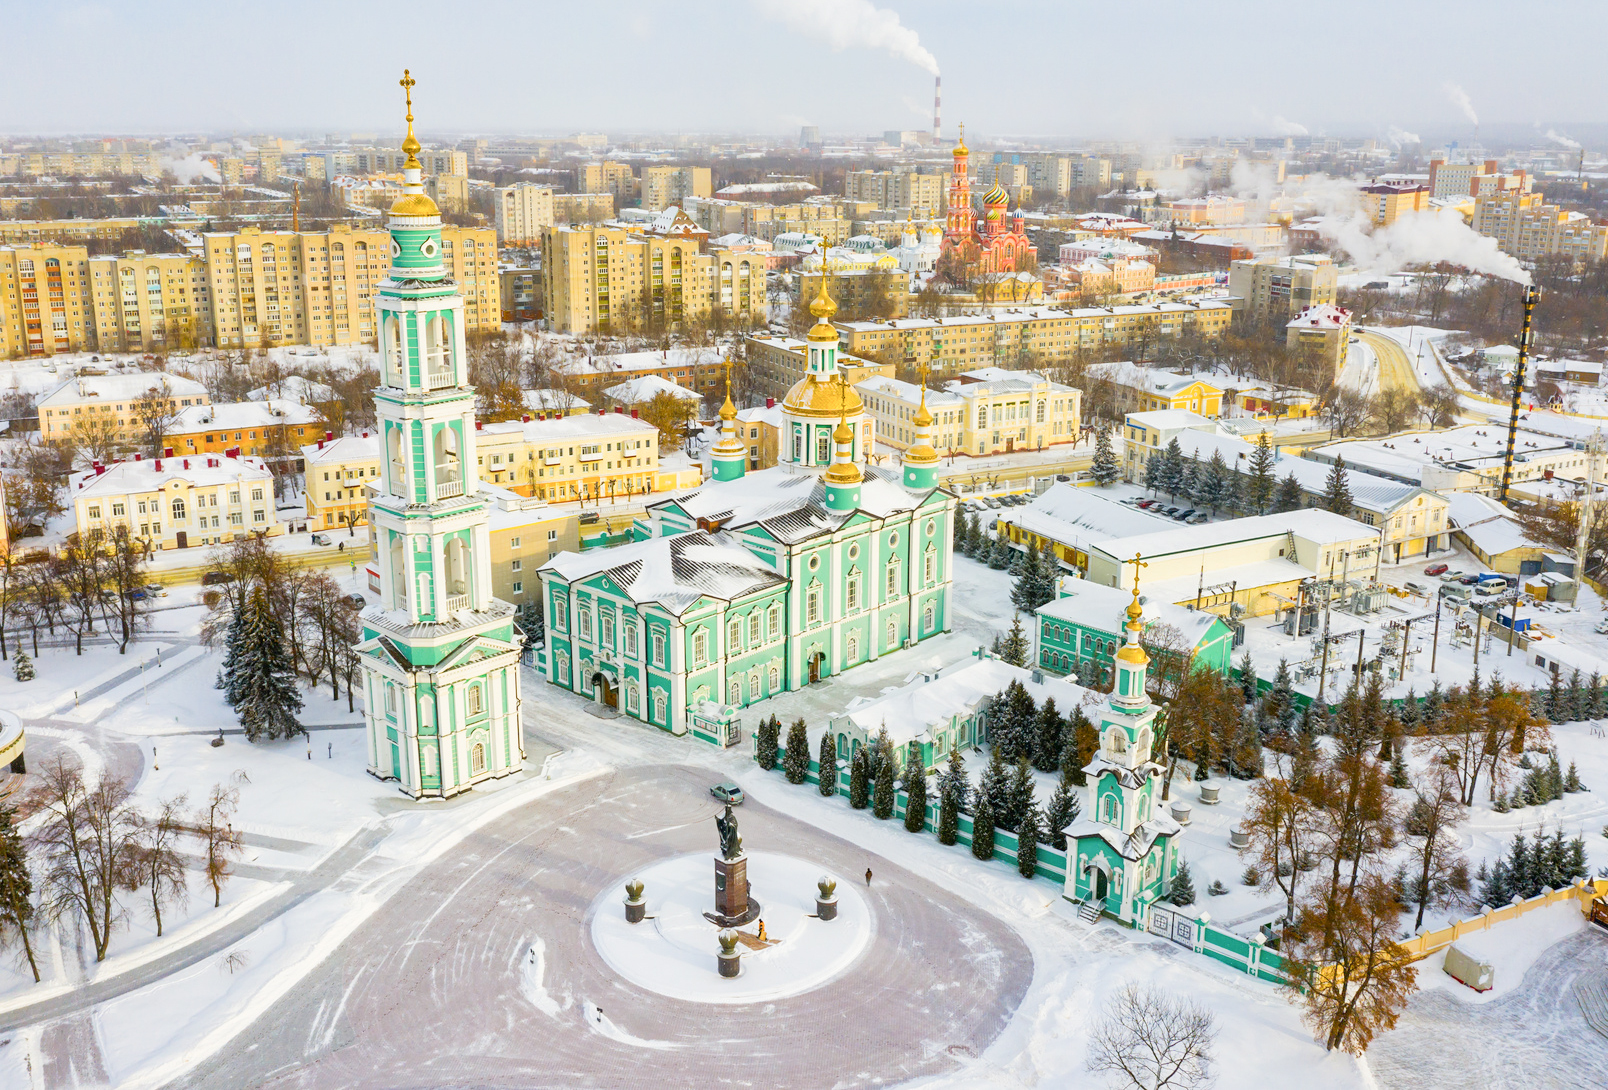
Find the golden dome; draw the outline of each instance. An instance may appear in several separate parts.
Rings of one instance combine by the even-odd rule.
[[[724,403],[719,413],[721,420],[733,420],[736,416],[736,410],[728,389],[727,395]]]
[[[394,202],[390,209],[390,216],[439,217],[439,209],[436,204],[428,195],[421,193],[407,193]]]
[[[842,486],[860,484],[864,480],[857,465],[851,461],[833,463],[824,474],[825,482],[832,485]]]
[[[1142,667],[1148,664],[1149,660],[1142,647],[1136,644],[1125,644],[1115,655],[1116,660]]]
[[[1003,205],[1008,203],[1009,197],[1007,192],[997,181],[983,196],[984,205]]]
[[[819,293],[809,306],[809,312],[821,322],[827,322],[834,316],[838,307],[828,293],[826,287],[827,278],[823,273]]]
[[[856,388],[837,378],[816,376],[812,374],[800,379],[789,391],[782,404],[784,412],[799,416],[834,418],[845,416],[859,417],[864,411],[863,401]]]
[[[931,426],[934,421],[934,415],[926,408],[923,397],[922,403],[913,417],[912,422],[916,428],[923,428]]]
[[[924,442],[919,442],[906,449],[903,458],[904,465],[929,465],[938,463],[939,456],[935,449]]]
[[[854,436],[854,431],[844,418],[834,430],[832,434],[832,439],[835,444],[847,444],[852,443]]]
[[[964,124],[959,125],[959,137],[956,145],[952,152],[953,157],[957,159],[969,157],[969,151],[964,142]]]

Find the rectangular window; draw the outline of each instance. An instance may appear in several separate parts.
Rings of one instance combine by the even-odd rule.
[[[523,585],[521,581],[515,581],[512,585],[513,594],[521,594],[523,591]]]
[[[629,656],[635,656],[637,653],[637,628],[633,625],[627,624],[624,629],[625,641],[625,653]]]
[[[749,615],[748,626],[748,637],[750,645],[756,645],[760,642],[761,636],[760,616],[756,610]]]
[[[662,666],[665,665],[665,653],[664,638],[662,634],[658,633],[654,633],[652,637],[652,658],[655,664]]]
[[[583,607],[579,612],[580,630],[580,634],[583,639],[590,639],[592,634],[591,617],[590,609]]]
[[[511,570],[514,572],[520,572],[522,569],[522,559],[514,559],[511,563]]]
[[[852,611],[859,609],[859,577],[848,579],[846,586],[846,609]]]
[[[692,654],[694,667],[701,667],[707,664],[707,630],[699,629],[694,633],[693,638]]]

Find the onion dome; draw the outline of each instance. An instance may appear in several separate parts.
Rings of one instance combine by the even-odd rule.
[[[969,155],[969,151],[964,141],[964,124],[959,125],[959,138],[956,145],[952,150],[952,156],[957,160],[966,159]]]
[[[1002,206],[1008,203],[1009,199],[1008,192],[996,181],[983,196],[983,204],[993,206]]]

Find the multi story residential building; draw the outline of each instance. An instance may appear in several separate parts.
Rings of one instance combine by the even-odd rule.
[[[1035,192],[1061,197],[1068,196],[1075,184],[1084,184],[1075,180],[1074,163],[1082,163],[1072,157],[1050,153],[997,152],[978,166],[978,182],[983,183],[998,182],[1005,186],[1026,184]],[[1106,181],[1109,182],[1110,166],[1106,161],[1105,170]],[[999,172],[1002,167],[1016,168],[1006,173]]]
[[[1360,188],[1362,206],[1374,224],[1379,227],[1386,227],[1392,224],[1404,213],[1422,212],[1429,208],[1430,189],[1427,185],[1375,183]]]
[[[873,202],[878,210],[907,211],[916,218],[929,219],[937,217],[941,213],[945,180],[941,174],[923,174],[912,171],[852,171],[845,174],[844,196],[849,199]]]
[[[547,316],[554,331],[572,333],[679,327],[683,322],[707,320],[718,311],[736,324],[751,325],[766,320],[766,255],[715,250],[703,254],[697,239],[676,236],[637,235],[612,226],[586,227],[556,225],[543,231],[543,291]]]
[[[543,314],[543,303],[541,271],[539,267],[503,265],[498,269],[500,307],[503,322],[535,321]]]
[[[213,316],[204,262],[188,254],[150,254],[131,252],[119,257],[96,257],[88,260],[93,297],[94,345],[102,351],[123,352],[150,352],[165,349],[189,349],[212,343]]]
[[[37,245],[43,243],[68,243],[88,240],[115,241],[129,231],[138,230],[147,221],[134,217],[115,217],[110,218],[53,220],[0,220],[0,243],[11,245],[22,243]]]
[[[295,469],[301,447],[324,433],[324,422],[317,408],[283,399],[199,405],[179,409],[165,433],[165,447],[179,455],[202,453],[223,453],[231,450],[262,459],[273,467]]]
[[[540,566],[564,552],[577,552],[581,549],[578,510],[553,507],[539,499],[527,497],[508,489],[482,483],[481,494],[492,501],[488,523],[491,583],[498,599],[518,606],[541,602],[541,581],[537,573]]]
[[[736,435],[748,445],[749,470],[769,469],[779,462],[779,444],[782,415],[775,398],[767,398],[765,406],[739,410],[736,417]]]
[[[876,433],[882,442],[902,451],[919,441],[916,420],[924,403],[933,420],[931,444],[941,454],[981,455],[1043,449],[1048,446],[1076,442],[1080,425],[1081,391],[1051,381],[1038,373],[989,368],[963,373],[936,391],[892,378],[874,377],[859,382],[861,397],[876,423]]]
[[[107,153],[34,153],[0,155],[0,175],[38,176],[43,175],[74,177],[149,175],[158,176],[164,171],[162,153],[115,152]]]
[[[275,537],[284,531],[275,509],[273,475],[261,460],[220,455],[203,455],[191,457],[136,458],[107,465],[100,464],[71,480],[70,492],[80,533],[112,535],[119,526],[149,551],[218,544],[249,533]]]
[[[551,502],[585,501],[671,491],[700,482],[702,473],[682,456],[664,461],[659,457],[657,428],[633,414],[603,413],[487,424],[480,429],[480,437],[490,453],[505,459],[482,467],[492,482],[522,494]]]
[[[612,219],[615,214],[615,196],[611,193],[582,193],[578,194],[553,194],[553,224],[599,223]]]
[[[41,438],[47,442],[73,442],[90,431],[107,432],[119,443],[134,443],[144,439],[149,429],[145,418],[165,418],[211,403],[203,384],[181,376],[157,373],[138,373],[75,377],[66,381],[37,401]]]
[[[694,166],[644,166],[640,183],[643,209],[656,212],[675,206],[680,206],[691,197],[710,198],[713,192],[711,168]]]
[[[852,218],[843,215],[838,207],[829,202],[806,202],[788,205],[777,205],[750,203],[744,207],[742,231],[765,241],[775,242],[781,234],[806,233],[818,237],[829,246],[841,245],[854,234]]]
[[[623,207],[636,199],[637,183],[629,164],[605,160],[581,165],[575,168],[576,191],[583,193],[606,193],[613,196],[617,207]]]
[[[1508,174],[1502,174],[1498,160],[1479,160],[1464,162],[1450,162],[1443,159],[1431,159],[1429,166],[1428,185],[1431,197],[1436,199],[1475,196],[1483,193],[1511,189],[1528,192],[1533,181],[1523,170]]]
[[[370,489],[378,486],[381,459],[378,437],[367,432],[354,436],[335,437],[326,431],[325,438],[300,448],[305,469],[304,492],[308,525],[313,529],[344,527],[348,529],[367,524]]]
[[[1352,327],[1352,315],[1349,309],[1326,303],[1303,308],[1287,325],[1286,346],[1291,353],[1320,361],[1331,381],[1338,381],[1346,360]]]
[[[751,335],[745,339],[746,368],[748,380],[757,392],[773,398],[780,398],[808,373],[807,344],[804,340],[772,335]],[[844,352],[838,352],[837,363],[839,371],[851,386],[856,386],[872,377],[894,378],[895,363],[863,359]]]
[[[902,318],[907,314],[910,298],[910,272],[897,267],[895,255],[885,252],[879,254],[879,263],[855,266],[841,260],[838,251],[829,251],[826,260],[828,267],[824,274],[813,256],[807,260],[813,267],[798,273],[795,306],[820,294],[824,275],[828,290],[847,312],[859,315],[874,315],[886,318]]]
[[[1185,302],[1062,309],[1034,307],[994,311],[983,315],[836,323],[845,350],[862,358],[893,359],[910,368],[926,362],[938,374],[952,374],[986,365],[1031,368],[1071,359],[1079,353],[1089,354],[1125,345],[1150,345],[1192,333],[1213,339],[1228,329],[1232,310],[1226,301]]]
[[[1286,322],[1307,306],[1334,302],[1337,285],[1337,271],[1331,258],[1322,254],[1304,254],[1294,256],[1236,260],[1230,266],[1229,295],[1236,319],[1252,322]]]
[[[86,247],[43,244],[0,247],[0,353],[9,358],[76,352],[94,346],[92,293]]]
[[[552,226],[555,221],[554,195],[552,187],[535,183],[520,183],[496,190],[494,201],[495,228],[497,239],[505,245],[526,246],[539,244],[543,228]]]
[[[583,398],[600,405],[604,401],[606,388],[634,379],[657,376],[706,396],[712,394],[723,380],[724,364],[719,352],[692,348],[667,349],[603,355],[567,360],[554,366],[554,373],[562,377],[566,395]],[[575,412],[566,398],[536,409],[550,416],[557,410],[568,416]]]
[[[1595,223],[1583,213],[1563,210],[1559,205],[1546,203],[1541,193],[1515,190],[1499,190],[1478,195],[1474,201],[1474,229],[1479,233],[1494,238],[1503,251],[1523,261],[1534,261],[1565,256],[1580,265],[1603,260],[1608,256],[1608,225]]]
[[[332,177],[341,173],[374,174],[388,173],[401,175],[408,158],[406,151],[394,148],[356,147],[323,154],[326,176]],[[415,157],[425,175],[468,175],[468,154],[458,149],[420,149]]]

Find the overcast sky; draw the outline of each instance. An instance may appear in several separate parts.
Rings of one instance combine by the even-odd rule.
[[[940,0],[808,0],[564,0],[351,3],[346,0],[274,0],[270,3],[168,0],[79,4],[10,0],[0,128],[7,133],[227,131],[393,132],[401,126],[400,69],[414,69],[421,130],[494,133],[643,132],[794,132],[804,122],[837,134],[930,126],[933,80],[919,60],[926,49],[943,69],[945,135],[963,120],[974,133],[1155,139],[1173,135],[1315,133],[1384,135],[1390,125],[1433,139],[1472,135],[1472,126],[1447,84],[1461,84],[1487,132],[1509,125],[1559,130],[1608,122],[1602,51],[1608,20],[1606,0],[1546,0],[1526,5],[1492,1],[1354,0],[1342,5],[1241,0],[1123,2]],[[890,45],[858,44],[877,34]]]

